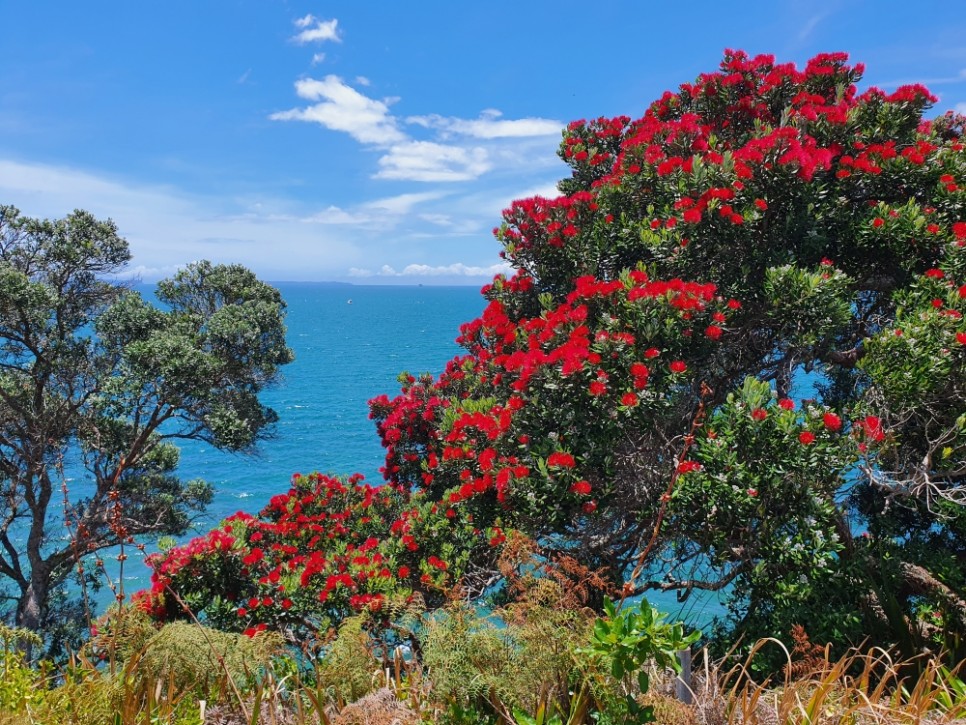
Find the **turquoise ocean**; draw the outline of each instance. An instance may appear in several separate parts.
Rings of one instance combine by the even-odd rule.
[[[397,377],[401,372],[438,374],[461,349],[455,342],[460,324],[481,314],[485,301],[476,287],[360,286],[298,283],[275,283],[287,305],[287,339],[296,360],[283,368],[280,382],[263,393],[262,400],[280,415],[272,437],[260,443],[253,454],[226,454],[200,443],[183,445],[179,471],[184,478],[201,477],[213,484],[216,496],[203,523],[205,529],[239,509],[253,512],[263,507],[273,494],[287,490],[292,473],[363,474],[372,484],[382,481],[378,472],[385,455],[372,421],[368,417],[368,400],[382,393],[392,396],[400,391]]]
[[[486,302],[477,287],[331,285],[308,283],[275,283],[287,305],[288,343],[295,353],[295,361],[283,369],[280,383],[262,393],[262,400],[280,415],[273,437],[261,442],[253,454],[226,454],[202,443],[181,444],[180,476],[205,479],[214,486],[214,500],[189,536],[203,533],[236,511],[258,512],[274,494],[287,490],[292,473],[363,474],[369,482],[380,483],[384,452],[368,412],[367,401],[380,394],[396,395],[399,390],[398,375],[402,372],[439,374],[453,357],[464,352],[455,342],[461,324],[481,315]],[[718,602],[678,604],[673,595],[651,593],[647,598],[661,609],[701,623],[722,610]],[[149,569],[136,561],[125,572],[125,588],[130,592],[148,585]],[[152,289],[146,285],[140,289],[150,299]]]

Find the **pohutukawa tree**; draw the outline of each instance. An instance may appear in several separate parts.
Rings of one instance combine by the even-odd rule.
[[[493,586],[495,555],[508,529],[536,538],[548,553],[572,553],[634,592],[675,590],[683,600],[697,590],[728,591],[734,629],[744,633],[785,635],[793,622],[805,624],[815,640],[902,645],[910,652],[927,644],[952,646],[966,630],[966,432],[966,161],[962,116],[923,117],[935,99],[923,86],[858,90],[862,67],[849,65],[845,53],[819,55],[803,68],[728,50],[719,69],[660,97],[642,116],[572,122],[564,132],[560,155],[572,170],[555,199],[533,198],[514,202],[495,233],[516,273],[483,289],[489,303],[480,318],[463,326],[460,341],[467,350],[436,379],[406,377],[399,397],[373,399],[371,409],[387,452],[383,497],[399,515],[380,533],[367,533],[367,561],[378,551],[387,579],[425,592],[457,580],[477,595]],[[302,572],[284,591],[292,612],[311,617],[326,579],[316,579],[307,561],[360,543],[351,530],[330,539],[277,531],[246,587],[251,595],[276,601],[279,572]],[[347,593],[372,593],[371,563],[336,566]],[[245,556],[264,517],[245,523],[225,560]],[[243,623],[292,621],[261,607],[238,618]],[[288,509],[305,491],[304,481],[288,494]],[[163,582],[191,590],[191,576]]]
[[[242,267],[194,263],[157,287],[164,309],[153,306],[134,290],[112,279],[131,258],[127,244],[113,225],[79,211],[57,221],[28,219],[11,207],[0,207],[0,482],[3,504],[0,513],[0,572],[3,598],[14,605],[5,612],[20,626],[37,630],[46,627],[50,594],[86,555],[136,537],[184,533],[191,519],[211,498],[210,486],[202,481],[183,481],[177,476],[178,440],[205,440],[219,449],[246,451],[268,431],[277,414],[260,404],[257,394],[277,377],[279,367],[293,358],[285,344],[284,305],[278,292]],[[87,482],[67,484],[64,465],[76,475],[82,465]]]

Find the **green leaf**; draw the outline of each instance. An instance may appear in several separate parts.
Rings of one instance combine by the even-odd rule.
[[[639,688],[641,693],[647,693],[649,688],[649,678],[647,672],[641,669],[637,676],[637,680]]]

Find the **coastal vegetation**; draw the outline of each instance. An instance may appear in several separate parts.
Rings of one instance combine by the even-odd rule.
[[[0,207],[0,464],[3,506],[0,516],[0,613],[21,628],[48,634],[49,646],[60,647],[64,621],[82,617],[76,602],[67,609],[50,605],[65,600],[55,594],[72,571],[97,578],[103,573],[91,556],[110,546],[142,547],[146,537],[182,534],[212,496],[205,481],[182,481],[176,473],[179,440],[203,440],[218,448],[237,451],[249,449],[278,416],[258,402],[258,393],[292,357],[284,338],[283,303],[278,293],[242,267],[194,263],[157,287],[158,307],[112,277],[131,259],[128,245],[113,225],[80,211],[55,221],[26,218],[12,207]],[[72,491],[66,471],[72,466],[90,482]]]
[[[862,68],[840,53],[818,55],[803,68],[728,50],[719,69],[660,97],[640,116],[574,121],[564,131],[559,155],[571,170],[555,197],[514,201],[495,232],[513,272],[486,285],[484,312],[459,331],[464,351],[440,376],[401,374],[401,393],[371,400],[371,414],[386,452],[382,481],[300,473],[259,512],[235,514],[204,535],[148,556],[153,585],[104,617],[51,693],[20,684],[49,676],[28,666],[25,630],[5,630],[5,708],[36,718],[40,712],[115,712],[129,722],[198,722],[211,702],[221,722],[635,723],[640,722],[943,722],[964,716],[966,693],[959,664],[966,656],[966,163],[963,115],[926,116],[935,99],[924,86],[860,90]],[[165,331],[165,315],[188,314],[190,335],[215,334],[195,283],[182,278],[161,289],[168,313],[132,301],[117,314],[85,315],[75,330],[97,319],[95,335],[71,337],[79,346],[109,345],[123,365],[146,365],[137,381],[167,381],[126,339],[149,318]],[[704,633],[665,620],[641,597],[652,591],[723,598],[728,614]],[[288,351],[272,333],[247,387],[246,411]],[[699,651],[688,706],[670,697],[684,649]],[[136,386],[109,410],[127,432],[141,389]],[[265,291],[266,319],[274,332],[281,302]],[[195,426],[222,419],[205,408],[191,408]],[[217,438],[231,448],[251,444],[260,425],[249,436]],[[119,444],[105,453],[124,468],[127,457]],[[40,307],[34,318],[54,326],[58,316]],[[161,357],[166,365],[184,365],[178,349]]]

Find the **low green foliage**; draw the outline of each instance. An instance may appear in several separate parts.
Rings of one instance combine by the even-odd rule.
[[[203,697],[227,678],[239,686],[255,681],[271,663],[272,658],[282,653],[283,641],[276,633],[261,633],[253,637],[222,632],[193,624],[177,622],[165,626],[146,642],[138,673],[150,680],[171,680],[179,690],[189,690]]]
[[[40,647],[41,641],[39,636],[28,630],[8,627],[0,623],[0,642],[3,648],[1,664],[2,668],[2,678],[0,678],[0,714],[26,714],[28,706],[42,699],[45,688],[43,672],[30,667],[21,648],[28,643]]]
[[[677,652],[690,646],[700,638],[700,632],[696,631],[686,635],[682,624],[665,622],[665,616],[649,605],[646,599],[641,599],[637,608],[618,609],[611,600],[605,600],[605,617],[597,619],[594,625],[590,647],[581,651],[603,661],[622,692],[627,712],[627,724],[654,721],[653,706],[638,703],[638,696],[649,691],[649,678],[647,667],[652,664],[680,673],[681,668],[676,656]]]
[[[324,694],[327,700],[341,707],[358,699],[373,689],[373,673],[380,669],[380,664],[373,653],[374,642],[365,628],[366,619],[363,615],[344,619],[334,640],[324,648],[315,667],[314,675],[317,691]]]

